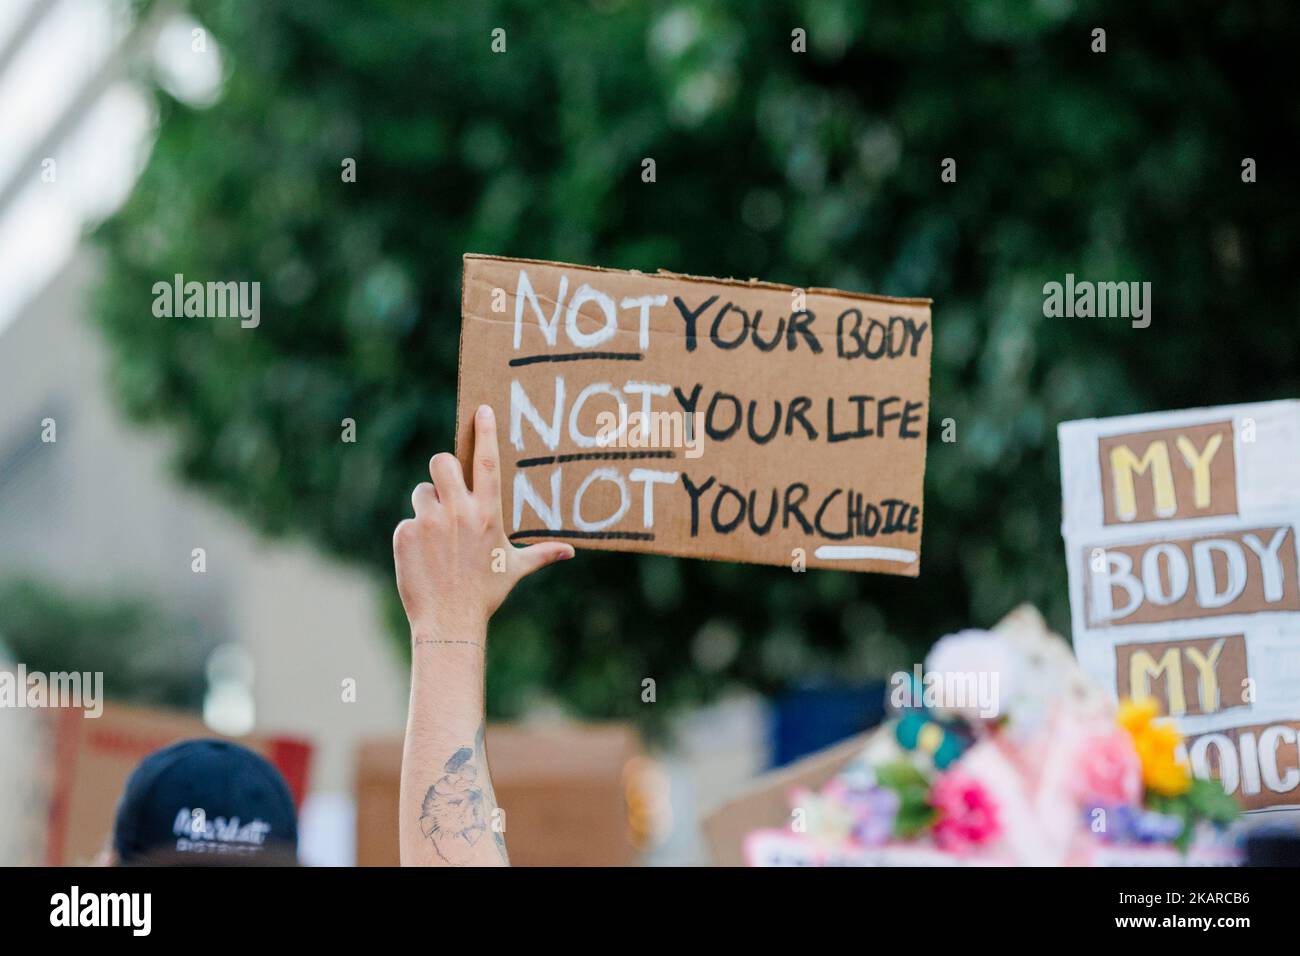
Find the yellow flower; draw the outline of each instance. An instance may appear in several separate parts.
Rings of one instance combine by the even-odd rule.
[[[1158,713],[1157,702],[1152,698],[1148,697],[1137,700],[1127,699],[1121,702],[1118,712],[1117,721],[1131,736],[1145,731],[1150,725]]]
[[[1187,791],[1191,785],[1191,775],[1186,766],[1177,760],[1176,752],[1182,738],[1175,728],[1167,722],[1156,723],[1157,706],[1154,700],[1149,698],[1139,701],[1125,701],[1120,705],[1117,721],[1129,734],[1140,759],[1144,784],[1149,789],[1164,796],[1177,796]]]

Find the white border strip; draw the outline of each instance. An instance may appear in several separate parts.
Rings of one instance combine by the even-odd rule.
[[[917,559],[917,551],[895,548],[867,546],[834,546],[824,545],[816,548],[814,555],[817,559],[828,560],[866,560],[871,559],[913,564]]]

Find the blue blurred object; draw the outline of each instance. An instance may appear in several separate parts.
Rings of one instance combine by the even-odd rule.
[[[941,720],[920,702],[924,701],[923,686],[919,678],[914,676],[911,681],[910,704],[900,711],[900,717],[896,727],[896,737],[899,744],[907,750],[918,750],[928,755],[938,769],[944,769],[957,759],[972,743],[970,731],[958,722]]]
[[[770,725],[771,767],[779,767],[878,725],[885,716],[886,683],[881,681],[851,686],[809,687],[793,690],[777,698],[773,706]]]

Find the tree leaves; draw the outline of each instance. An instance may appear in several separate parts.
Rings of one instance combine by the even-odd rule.
[[[545,690],[587,716],[661,720],[665,711],[743,684],[771,692],[786,683],[791,660],[808,676],[860,681],[959,627],[990,624],[1021,600],[1036,603],[1059,630],[1069,625],[1054,428],[1063,419],[1293,396],[1300,391],[1294,249],[1300,202],[1284,171],[1297,150],[1297,113],[1269,106],[1300,37],[1295,19],[1234,0],[1216,6],[1215,42],[1204,44],[1204,12],[1175,4],[1109,13],[1110,53],[1090,54],[1091,13],[1063,8],[1027,14],[1016,4],[986,4],[958,17],[903,5],[862,14],[857,3],[762,0],[615,5],[331,0],[246,4],[193,0],[229,70],[222,100],[199,112],[160,96],[159,137],[132,199],[97,235],[106,266],[98,313],[112,350],[114,387],[127,410],[176,434],[178,470],[261,530],[298,534],[391,580],[390,536],[433,452],[452,447],[461,253],[473,251],[934,297],[935,342],[922,573],[918,581],[808,571],[683,561],[668,586],[654,559],[592,552],[518,590],[494,622],[490,707],[508,717]],[[179,272],[198,280],[263,281],[262,326],[151,317],[149,288]],[[1134,331],[1122,320],[1043,318],[1040,288],[1069,272],[1090,280],[1152,281],[1153,327]],[[690,658],[693,638],[715,618],[736,629],[742,645],[725,669],[703,673]],[[640,703],[640,678],[658,680],[658,706]],[[1243,155],[1259,159],[1259,183],[1239,181]],[[341,418],[356,419],[358,442],[339,442]],[[808,54],[791,51],[792,28],[808,30]],[[957,159],[957,182],[940,181],[942,158]],[[491,52],[491,29],[507,30],[507,53]],[[656,159],[657,182],[642,183],[640,162]],[[355,159],[356,182],[343,182],[340,163]],[[865,617],[880,623],[869,636],[854,630]],[[956,441],[939,441],[943,422],[953,422]],[[515,651],[536,667],[505,667]],[[894,652],[854,655],[864,643]],[[776,640],[793,653],[763,653]]]

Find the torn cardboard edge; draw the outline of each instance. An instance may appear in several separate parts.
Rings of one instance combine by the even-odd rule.
[[[624,269],[577,264],[556,261],[477,253],[465,253],[462,257],[462,302],[464,290],[465,263],[471,260],[480,260],[523,263],[600,273],[629,274],[641,276],[694,282],[713,283],[747,288],[789,292],[800,290],[809,295],[827,295],[882,303],[915,306],[932,306],[933,299],[914,297],[899,297],[848,291],[825,287],[802,287],[752,278],[746,280],[731,278],[700,276],[660,269],[652,273],[634,269]]]

